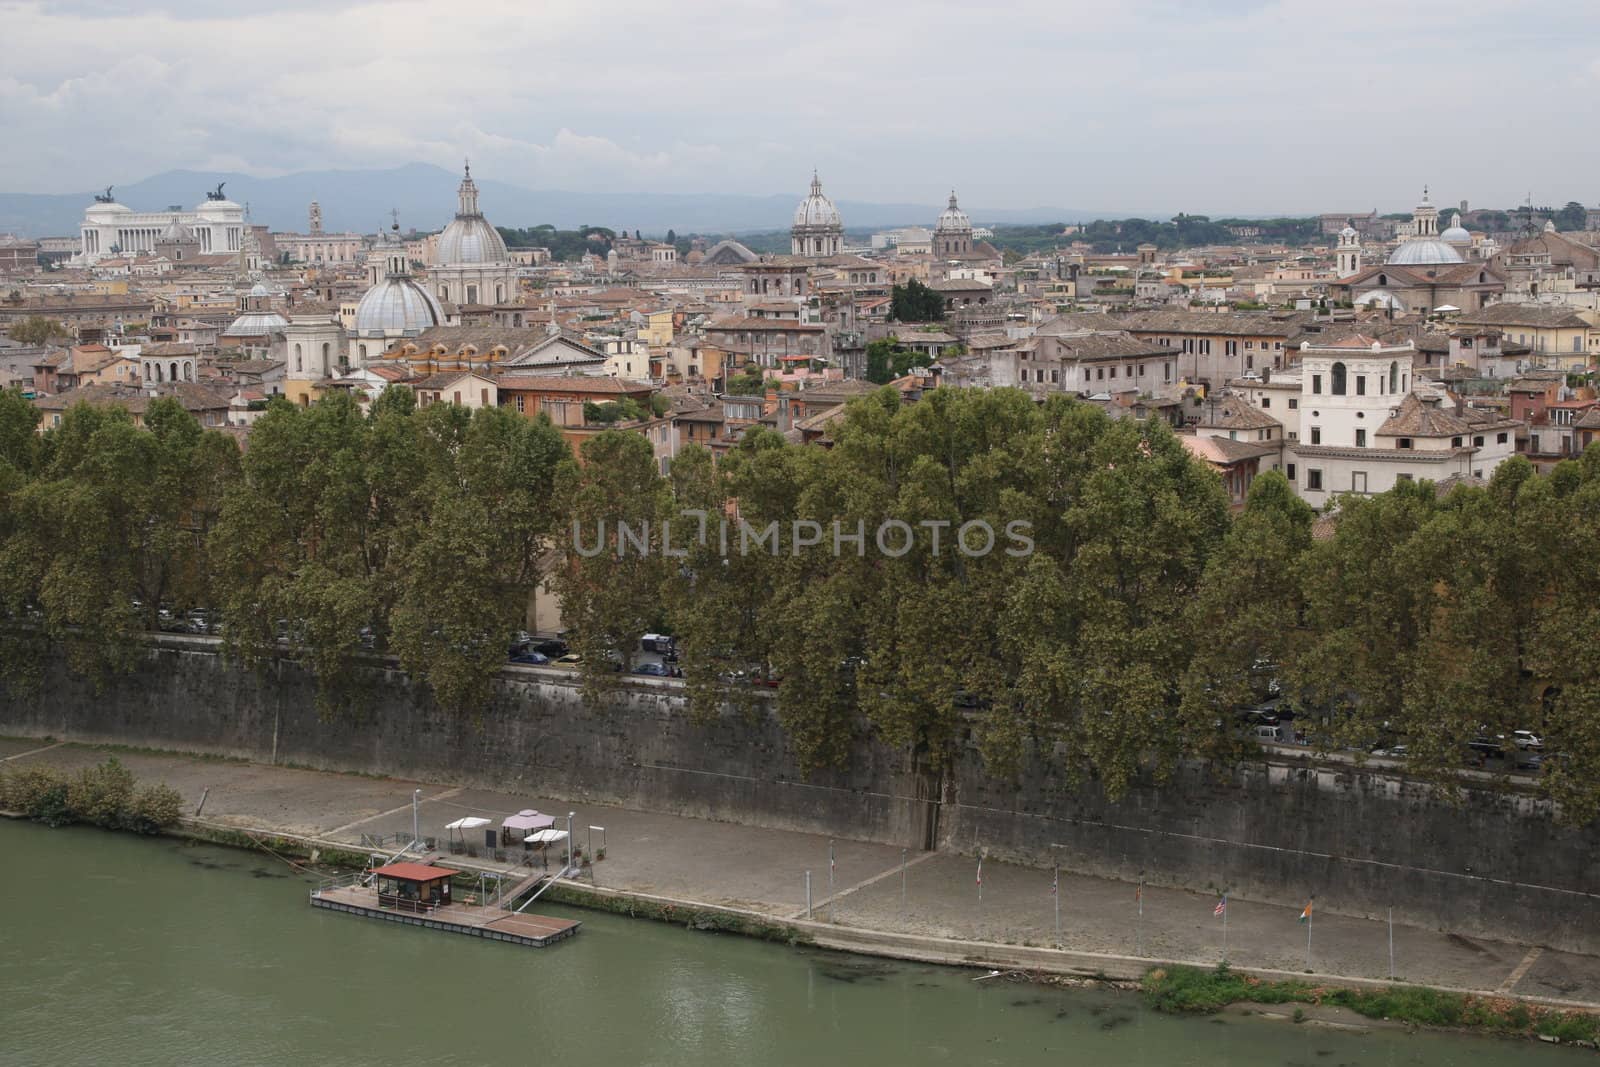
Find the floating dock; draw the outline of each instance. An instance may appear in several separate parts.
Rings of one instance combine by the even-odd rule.
[[[499,907],[446,903],[413,909],[382,904],[376,887],[346,884],[312,890],[310,898],[312,906],[380,920],[424,927],[430,929],[533,947],[544,947],[574,935],[582,924],[578,921],[509,912]]]

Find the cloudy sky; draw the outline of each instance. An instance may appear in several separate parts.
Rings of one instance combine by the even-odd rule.
[[[1592,0],[924,0],[394,0],[385,3],[342,0],[0,0],[0,130],[8,147],[4,191],[62,192],[181,167],[269,174],[426,161],[453,168],[469,155],[478,173],[534,188],[763,194],[801,191],[816,165],[834,196],[860,200],[930,201],[954,184],[969,205],[1248,213],[1408,208],[1426,181],[1443,202],[1600,202],[1600,146],[1592,127],[1600,82],[1600,4]]]

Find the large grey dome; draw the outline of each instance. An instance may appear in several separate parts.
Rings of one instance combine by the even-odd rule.
[[[415,334],[442,323],[444,318],[442,308],[433,295],[410,278],[392,274],[363,295],[355,311],[354,330],[359,335]]]
[[[952,190],[947,208],[939,217],[936,224],[936,232],[970,232],[973,227],[969,217],[959,209],[956,194]]]
[[[1452,245],[1470,245],[1472,241],[1470,232],[1461,225],[1461,217],[1459,213],[1453,213],[1451,220],[1451,225],[1441,233],[1440,240]]]
[[[222,337],[252,337],[267,336],[281,330],[288,325],[287,320],[275,311],[248,311],[236,318],[233,322],[223,333]]]
[[[496,264],[508,261],[507,247],[499,233],[481,215],[474,217],[457,217],[442,232],[437,244],[435,262],[439,265],[461,265]]]
[[[1406,241],[1393,251],[1387,259],[1387,263],[1395,265],[1426,265],[1463,263],[1464,259],[1454,247],[1437,238],[1415,238]]]
[[[814,174],[809,195],[799,204],[795,212],[793,226],[798,227],[825,228],[842,228],[841,216],[829,198],[823,194],[819,178]]]
[[[478,191],[468,166],[458,189],[459,207],[454,220],[444,229],[437,242],[434,259],[435,265],[461,265],[504,264],[510,259],[503,238],[485,218],[478,207]]]

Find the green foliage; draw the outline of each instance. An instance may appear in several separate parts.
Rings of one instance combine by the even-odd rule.
[[[936,291],[914,278],[909,280],[903,285],[896,285],[892,287],[890,316],[892,320],[903,323],[941,321],[944,316],[944,298]]]
[[[1489,998],[1412,986],[1391,986],[1379,989],[1357,989],[1332,987],[1301,980],[1269,981],[1238,974],[1223,964],[1211,971],[1181,965],[1148,970],[1141,982],[1142,994],[1153,1009],[1170,1013],[1214,1013],[1231,1004],[1323,1004],[1344,1007],[1365,1017],[1442,1028],[1467,1028],[1518,1036],[1551,1035],[1566,1041],[1595,1039],[1600,1030],[1600,1020],[1588,1013],[1562,1011],[1500,998]],[[1296,1008],[1296,1020],[1304,1015]]]
[[[726,381],[724,391],[728,394],[740,396],[764,396],[767,387],[764,373],[758,368],[754,370],[731,376]]]
[[[583,406],[585,422],[592,425],[609,425],[613,423],[641,421],[651,417],[653,409],[645,407],[629,396],[620,400],[601,402],[586,401]]]
[[[70,332],[60,321],[36,315],[12,323],[7,331],[11,339],[22,345],[33,346],[41,346],[53,340],[65,340],[72,336]]]
[[[1581,202],[1569,201],[1565,206],[1554,214],[1553,219],[1558,230],[1563,231],[1581,231],[1586,229],[1587,223],[1587,210]]]
[[[905,375],[923,360],[921,354],[900,344],[895,336],[868,342],[865,379],[876,384],[885,384]]]
[[[133,775],[114,757],[99,765],[82,769],[75,778],[49,766],[32,766],[0,774],[0,808],[20,812],[39,822],[55,827],[82,821],[102,828],[154,833],[179,822],[183,798],[164,783],[140,788]]]
[[[552,258],[558,261],[578,260],[589,251],[604,258],[617,240],[615,231],[603,227],[581,226],[575,230],[559,230],[552,225],[545,224],[525,229],[496,227],[510,248],[542,247],[549,249]]]

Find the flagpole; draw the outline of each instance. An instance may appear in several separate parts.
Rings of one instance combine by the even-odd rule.
[[[978,901],[981,905],[982,899],[982,881],[981,874],[983,858],[983,854],[980,849],[978,859],[976,880]]]
[[[1141,878],[1136,894],[1138,913],[1138,920],[1136,926],[1136,956],[1142,956],[1142,924],[1143,906],[1142,893],[1144,882]]]
[[[1052,894],[1054,898],[1055,920],[1055,935],[1057,948],[1061,948],[1061,927],[1059,881],[1059,864],[1056,863],[1053,870]]]
[[[1307,906],[1307,942],[1306,969],[1308,973],[1312,971],[1312,930],[1314,923],[1314,895],[1312,895]]]
[[[1223,946],[1222,961],[1225,965],[1227,961],[1228,923],[1227,894],[1225,891],[1222,898],[1223,910]]]
[[[1391,981],[1395,979],[1394,947],[1393,916],[1392,905],[1388,909],[1389,958],[1389,976]]]

